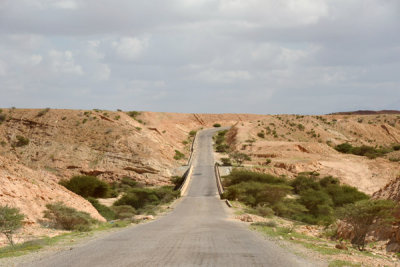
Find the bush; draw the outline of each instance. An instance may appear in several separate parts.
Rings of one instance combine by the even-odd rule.
[[[358,155],[359,156],[365,156],[371,159],[375,159],[374,158],[383,156],[388,153],[392,152],[394,148],[383,148],[377,149],[373,147],[362,145],[364,146],[355,147],[348,143],[345,143],[338,145],[334,148],[338,151],[342,153]]]
[[[217,127],[215,128],[221,127],[221,124],[217,123],[213,124],[213,127]]]
[[[70,180],[66,180],[60,181],[61,186],[62,185],[71,191],[85,198],[92,197],[96,198],[100,198],[107,197],[110,189],[109,185],[103,181],[99,180],[97,177],[89,176],[73,176]]]
[[[397,144],[392,146],[393,150],[398,151],[400,150],[400,144]]]
[[[287,183],[285,179],[268,174],[258,173],[246,170],[243,170],[235,169],[227,176],[225,176],[223,181],[224,185],[225,186],[229,187],[227,186],[238,184],[244,182],[251,182],[249,181],[257,182],[275,184],[282,184]]]
[[[232,164],[230,158],[221,158],[222,164],[224,166],[231,166]]]
[[[258,135],[257,136],[261,138],[265,138],[265,133],[264,132],[260,132],[256,134]]]
[[[175,150],[175,152],[174,159],[176,160],[180,160],[184,158],[185,156],[183,153],[177,150]]]
[[[29,139],[19,135],[17,135],[16,138],[17,140],[14,145],[17,147],[22,147],[28,145],[30,141]]]
[[[135,111],[131,111],[127,112],[127,114],[128,115],[133,118],[135,119],[137,117],[141,114],[141,112]]]
[[[13,237],[13,236],[17,230],[19,230],[22,226],[22,220],[24,219],[24,215],[20,213],[19,209],[15,208],[12,208],[8,206],[0,206],[0,232],[5,235],[7,239],[11,246],[14,246]]]
[[[171,178],[171,182],[175,185],[174,190],[178,190],[181,186],[183,183],[185,179],[184,178],[186,177],[182,176],[174,176]]]
[[[114,213],[117,219],[125,219],[132,218],[136,213],[136,211],[132,206],[128,205],[120,205],[118,206],[112,206],[111,209]]]
[[[46,113],[50,111],[50,108],[45,108],[47,109],[44,109],[38,112],[37,117],[41,117],[45,115]]]
[[[145,209],[146,206],[154,206],[167,203],[175,199],[179,196],[179,191],[174,191],[172,187],[165,186],[158,188],[134,188],[128,191],[124,196],[114,203],[114,206],[127,205],[131,206],[137,210],[141,209]]]
[[[222,197],[232,200],[238,200],[249,206],[255,207],[258,205],[272,205],[278,202],[286,196],[290,191],[292,187],[282,184],[270,184],[251,181],[249,182],[244,182],[227,187]]]
[[[101,204],[97,199],[90,197],[89,196],[88,200],[93,206],[107,221],[114,220],[116,217],[116,215],[114,211],[108,207],[104,205]]]
[[[353,146],[351,144],[347,143],[343,143],[343,144],[338,145],[334,148],[339,152],[348,154],[352,152]]]
[[[57,229],[69,230],[86,231],[90,230],[91,226],[96,222],[88,213],[76,210],[76,209],[65,206],[62,202],[51,204],[46,205],[47,210],[44,211],[44,218],[48,219],[51,226]]]
[[[4,114],[0,114],[0,124],[6,120],[6,115]]]
[[[196,135],[197,131],[193,130],[189,132],[189,136],[192,137],[194,137]]]
[[[304,191],[311,189],[316,190],[320,190],[321,186],[320,185],[316,180],[316,179],[312,177],[308,177],[304,176],[300,175],[302,176],[297,176],[291,183],[290,185],[294,188],[294,192],[297,194],[299,194]]]

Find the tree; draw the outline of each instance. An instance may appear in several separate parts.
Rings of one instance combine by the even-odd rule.
[[[19,209],[17,208],[12,208],[6,205],[7,206],[0,206],[0,232],[5,235],[10,244],[10,245],[14,246],[13,237],[16,231],[22,227],[22,220],[24,219],[24,215],[20,213]]]
[[[358,202],[346,205],[338,211],[338,218],[349,224],[353,227],[354,231],[354,237],[351,241],[352,244],[356,246],[360,250],[364,250],[365,244],[365,239],[368,232],[369,232],[372,225],[383,225],[391,223],[394,220],[393,213],[395,206],[394,202],[387,200],[363,200]]]
[[[250,161],[251,159],[247,154],[239,152],[234,152],[230,154],[229,153],[229,157],[235,161],[239,166],[242,166],[243,162],[246,161]]]

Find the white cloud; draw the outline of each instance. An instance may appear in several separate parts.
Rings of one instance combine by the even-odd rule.
[[[7,71],[7,67],[5,62],[0,59],[0,76],[5,76]]]
[[[147,38],[142,38],[142,39],[131,37],[123,37],[118,40],[113,42],[112,45],[115,50],[115,51],[120,58],[126,60],[134,60],[140,57],[144,52],[148,46],[149,39]]]
[[[228,71],[212,69],[208,69],[199,73],[196,75],[197,79],[207,82],[226,83],[231,83],[236,82],[242,80],[250,80],[252,77],[248,71],[238,70],[228,70]]]
[[[78,6],[77,2],[73,1],[57,1],[53,3],[53,6],[57,8],[66,9],[77,9],[78,7]]]
[[[40,64],[42,62],[43,58],[41,55],[37,55],[33,54],[35,55],[31,55],[29,59],[30,59],[30,63],[34,66]]]
[[[97,79],[99,81],[105,81],[109,80],[111,74],[111,70],[109,66],[106,64],[101,64],[96,67],[95,68],[95,79]]]
[[[71,51],[65,50],[67,51],[63,51],[51,50],[48,54],[49,56],[51,67],[54,72],[59,73],[64,73],[78,75],[83,75],[84,73],[82,67],[74,62],[74,57]]]

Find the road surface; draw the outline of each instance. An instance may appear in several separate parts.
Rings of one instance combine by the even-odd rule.
[[[164,266],[304,266],[312,266],[313,264],[284,250],[273,242],[264,239],[257,233],[248,230],[246,224],[229,219],[229,212],[224,202],[219,199],[213,169],[214,161],[212,143],[212,136],[217,129],[212,129],[199,132],[197,139],[196,153],[193,160],[194,170],[187,196],[181,199],[172,212],[157,220],[122,230],[92,241],[68,251],[62,251],[47,258],[32,262],[27,266],[37,266],[41,267],[54,266]]]

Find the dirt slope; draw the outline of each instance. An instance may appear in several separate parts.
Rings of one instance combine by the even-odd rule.
[[[238,123],[232,131],[234,137],[231,141],[232,147],[251,156],[252,161],[245,164],[253,165],[256,170],[263,172],[293,177],[302,172],[317,171],[323,176],[331,175],[339,178],[342,182],[354,186],[367,193],[371,194],[378,190],[397,177],[400,172],[400,163],[389,161],[389,158],[400,158],[398,152],[393,152],[383,158],[371,159],[359,156],[343,154],[336,151],[332,147],[340,143],[348,142],[354,145],[385,146],[400,142],[400,115],[361,115],[353,116],[337,115],[315,116],[280,115],[278,116],[265,116],[260,119]],[[266,159],[271,159],[273,163],[266,165]]]

